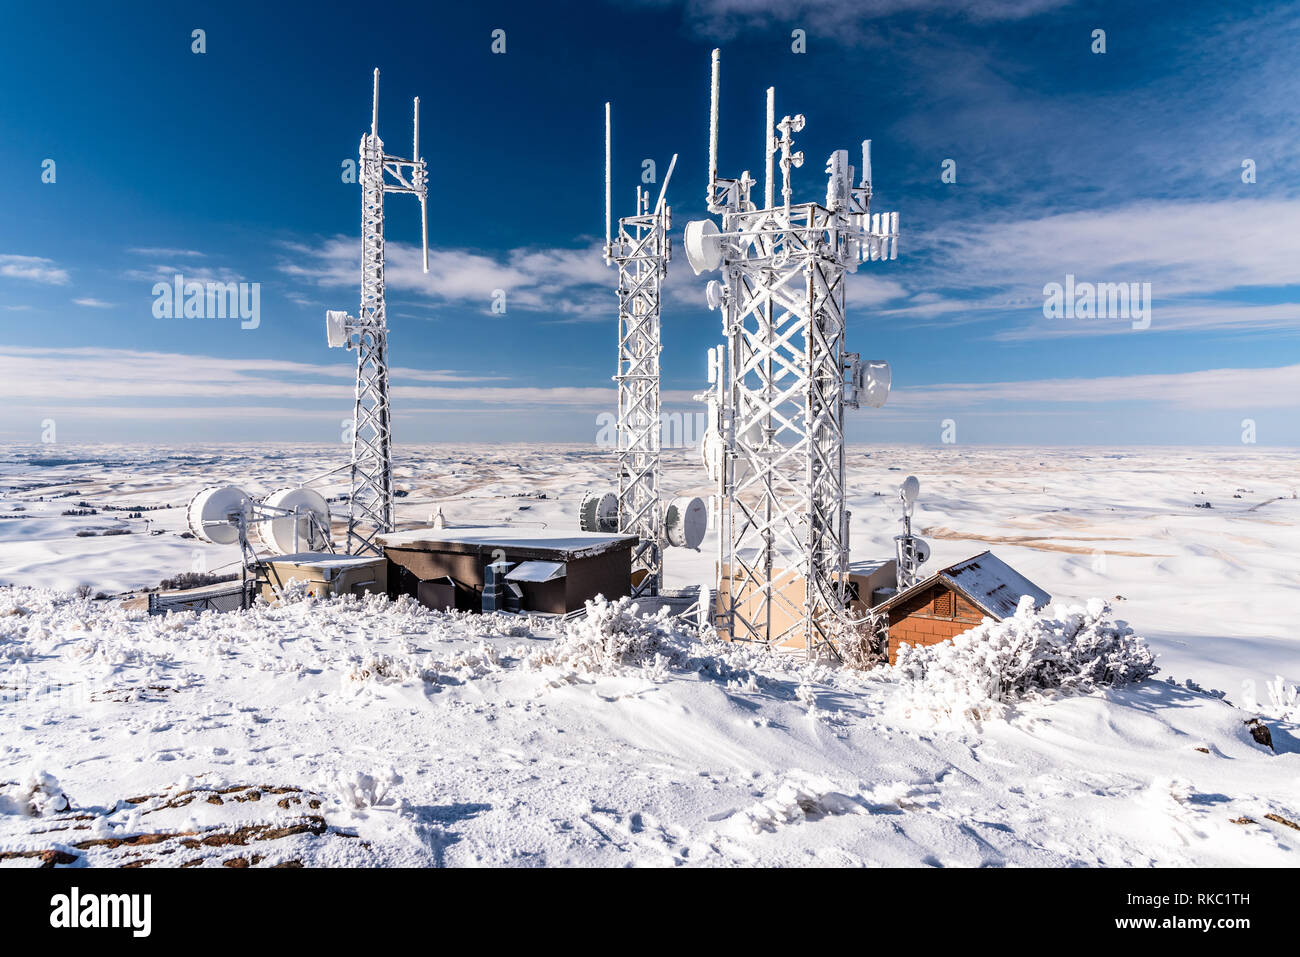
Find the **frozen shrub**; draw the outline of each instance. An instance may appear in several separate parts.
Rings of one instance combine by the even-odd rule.
[[[291,578],[281,586],[272,585],[272,590],[282,606],[301,602],[315,602],[310,590],[310,583],[296,578]]]
[[[669,667],[681,667],[687,660],[689,636],[671,618],[667,608],[663,608],[655,615],[639,615],[637,603],[628,596],[609,603],[602,595],[586,603],[586,616],[566,623],[564,632],[552,646],[533,652],[527,660],[531,666],[558,665],[593,674],[615,674],[626,668],[649,668],[652,673],[662,676]]]
[[[394,803],[386,798],[389,789],[394,785],[403,782],[401,777],[393,768],[389,768],[375,775],[358,771],[348,774],[336,774],[330,782],[332,789],[346,807],[354,810],[380,806]]]
[[[1001,706],[1047,691],[1086,692],[1103,686],[1118,686],[1141,681],[1156,673],[1155,656],[1125,622],[1110,619],[1110,606],[1095,598],[1085,607],[1058,607],[1036,614],[1030,597],[1024,597],[1015,615],[999,623],[989,620],[948,642],[925,647],[900,647],[894,668],[911,708],[938,714],[986,717],[1000,713]]]
[[[38,817],[65,812],[70,808],[70,802],[60,786],[59,781],[51,773],[38,769],[34,769],[26,775],[22,785],[23,797],[20,810],[29,815]]]

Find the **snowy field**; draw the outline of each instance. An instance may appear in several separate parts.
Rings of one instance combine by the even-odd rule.
[[[438,615],[408,603],[299,601],[224,615],[158,617],[71,591],[116,595],[186,570],[233,570],[236,550],[183,539],[185,504],[201,485],[231,480],[258,494],[339,467],[347,451],[336,446],[157,448],[55,446],[0,449],[0,585],[0,656],[0,863],[156,864],[198,866],[369,864],[526,865],[1295,865],[1300,844],[1300,566],[1300,453],[1271,449],[1193,450],[853,449],[849,458],[854,558],[887,557],[899,527],[893,489],[910,472],[923,482],[914,524],[932,544],[934,569],[989,548],[1069,607],[1104,598],[1158,656],[1159,675],[1139,683],[1001,702],[889,669],[861,673],[691,641],[684,634],[643,624],[611,629],[648,652],[617,661],[591,652],[595,622],[562,630],[542,620]],[[397,464],[399,524],[416,526],[440,506],[449,524],[572,527],[582,489],[608,485],[610,455],[585,448],[401,446]],[[709,579],[712,537],[699,553],[669,549],[669,585]],[[666,492],[707,494],[692,452],[670,452]],[[1244,722],[1260,715],[1270,727],[1273,751],[1256,742]]]

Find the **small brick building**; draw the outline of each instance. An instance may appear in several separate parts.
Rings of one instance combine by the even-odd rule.
[[[873,611],[887,613],[889,634],[888,645],[889,663],[894,664],[899,645],[926,646],[948,640],[980,624],[985,616],[998,622],[1014,614],[1022,595],[1032,595],[1036,608],[1042,608],[1051,600],[1051,596],[991,553],[985,552],[945,568],[876,606]]]

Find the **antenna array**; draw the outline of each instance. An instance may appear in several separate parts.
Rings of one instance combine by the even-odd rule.
[[[720,307],[725,344],[710,355],[710,435],[705,438],[706,463],[716,478],[720,508],[716,627],[723,636],[776,646],[802,643],[808,657],[838,656],[837,639],[847,618],[848,516],[845,506],[844,409],[883,404],[889,388],[887,365],[845,351],[845,278],[861,261],[891,259],[897,256],[898,213],[871,213],[870,140],[862,143],[862,177],[856,186],[846,150],[835,151],[828,160],[826,202],[793,203],[790,173],[805,161],[792,140],[806,125],[802,114],[775,119],[774,90],[768,88],[763,207],[750,199],[755,182],[746,170],[737,180],[717,176],[720,53],[714,49],[712,63],[707,209],[721,218],[721,231],[711,219],[689,223],[685,235],[686,253],[696,274],[722,266],[722,282],[710,282],[705,295],[711,307]],[[780,165],[780,203],[775,200],[775,171]]]
[[[419,97],[415,98],[412,159],[387,154],[377,131],[379,70],[374,71],[371,131],[360,139],[359,174],[362,200],[362,276],[359,314],[355,319],[341,312],[328,312],[326,318],[329,345],[357,349],[357,369],[350,474],[351,484],[347,541],[348,554],[382,553],[374,538],[393,529],[393,487],[385,298],[385,193],[407,193],[417,196],[421,203],[423,268],[428,273],[427,212],[427,174],[425,161],[419,155]]]

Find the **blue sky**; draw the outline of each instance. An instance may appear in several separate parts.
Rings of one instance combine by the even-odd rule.
[[[855,413],[849,435],[856,441],[935,444],[951,418],[959,444],[1239,444],[1248,418],[1260,445],[1300,445],[1300,6],[1293,4],[983,2],[960,6],[923,0],[692,0],[688,2],[430,5],[383,9],[354,4],[25,4],[0,13],[0,441],[35,442],[51,418],[60,441],[337,441],[351,406],[353,355],[325,346],[323,310],[357,308],[359,272],[359,190],[340,176],[369,122],[370,70],[382,69],[380,131],[391,152],[409,153],[411,96],[422,96],[422,151],[430,164],[431,275],[418,269],[419,206],[406,196],[389,199],[389,316],[396,441],[593,440],[597,414],[614,407],[615,273],[601,262],[603,101],[614,101],[616,214],[628,214],[643,160],[681,155],[670,189],[676,230],[703,214],[709,49],[723,48],[721,172],[760,171],[764,88],[776,86],[778,114],[804,112],[809,126],[796,140],[810,160],[794,177],[795,200],[824,194],[823,157],[871,137],[878,208],[899,209],[903,233],[898,262],[863,265],[850,286],[848,348],[892,362],[895,390],[886,409]],[[670,408],[691,410],[719,324],[680,253],[665,291],[664,391]],[[260,326],[241,330],[238,320],[154,317],[152,286],[175,275],[260,283]],[[1042,287],[1071,275],[1090,282],[1151,282],[1150,329],[1119,319],[1045,319]],[[491,314],[491,291],[507,290],[507,314]],[[806,30],[807,53],[791,52],[791,30]],[[491,31],[506,30],[506,54],[491,53]],[[1106,30],[1106,53],[1091,53],[1093,30]],[[206,31],[206,53],[191,52],[193,29]],[[940,182],[946,159],[956,161],[956,184]],[[55,182],[41,182],[44,160],[54,160]],[[1256,182],[1242,182],[1245,159],[1254,161]]]

